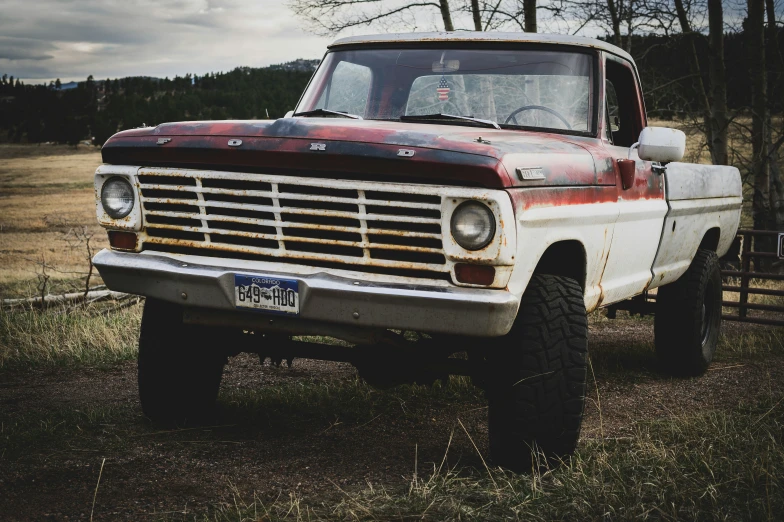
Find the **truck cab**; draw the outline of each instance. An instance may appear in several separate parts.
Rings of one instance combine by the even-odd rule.
[[[674,373],[699,374],[707,368],[716,346],[721,314],[721,286],[717,258],[728,250],[738,225],[741,205],[740,178],[736,168],[683,164],[685,137],[679,130],[648,126],[638,74],[631,56],[610,44],[588,38],[520,33],[415,33],[344,38],[331,45],[293,112],[277,120],[182,122],[120,132],[107,141],[95,180],[97,218],[108,231],[111,246],[93,260],[109,288],[147,296],[140,338],[139,377],[142,408],[151,419],[180,422],[199,419],[213,408],[226,357],[247,350],[276,361],[304,357],[353,362],[367,382],[382,387],[405,383],[428,384],[452,374],[470,375],[485,387],[488,399],[491,452],[497,463],[519,469],[529,463],[532,446],[555,458],[571,454],[578,441],[585,394],[588,312],[627,301],[659,287],[656,312],[656,351]],[[349,347],[302,342],[304,335],[330,336],[347,342]]]

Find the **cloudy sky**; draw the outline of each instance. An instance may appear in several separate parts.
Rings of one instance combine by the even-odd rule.
[[[0,74],[12,75],[28,83],[43,83],[59,78],[64,82],[73,80],[84,81],[89,74],[99,79],[139,75],[159,77],[227,71],[239,66],[264,66],[302,58],[321,58],[331,38],[317,36],[308,30],[286,5],[286,0],[0,0]],[[394,19],[385,19],[373,27],[358,27],[346,34],[373,33],[396,30],[434,30],[442,26],[439,9],[426,7]],[[470,16],[452,9],[456,27],[471,28]],[[569,29],[541,23],[545,12],[540,10],[540,31],[563,32]],[[371,8],[378,10],[380,5],[405,4],[404,0],[383,0],[384,4],[372,4]],[[598,31],[585,29],[580,33],[592,36]]]
[[[331,38],[319,37],[308,31],[282,0],[0,0],[0,74],[12,75],[28,83],[41,83],[60,78],[63,82],[86,79],[89,74],[99,79],[139,75],[159,77],[227,71],[239,66],[264,66],[300,58],[321,58]],[[353,33],[380,32],[397,29],[433,30],[441,25],[438,9],[426,8],[418,11],[415,19],[407,19],[397,28],[389,18],[372,28],[357,27]],[[570,27],[544,19],[547,10],[539,10],[540,30],[547,32],[571,32]],[[579,22],[579,34],[590,36],[605,34],[603,29]],[[466,28],[473,24],[464,14],[452,13],[456,26]],[[725,21],[731,22],[733,15],[725,12]],[[693,27],[701,27],[700,20],[692,20]],[[401,0],[383,0],[392,3],[406,3]],[[776,0],[776,5],[784,7],[784,0]]]
[[[274,0],[0,0],[0,72],[20,78],[27,83],[39,83],[57,78],[63,81],[84,80],[90,73],[98,79],[137,75],[146,75],[160,77],[228,70],[238,66],[263,66],[299,58],[320,58],[331,38],[316,37],[302,28],[282,1]]]

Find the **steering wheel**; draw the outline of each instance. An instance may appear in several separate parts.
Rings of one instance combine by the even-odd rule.
[[[515,117],[518,114],[524,111],[531,110],[539,110],[547,112],[551,114],[557,118],[565,125],[568,130],[572,130],[572,128],[568,122],[560,113],[555,110],[545,106],[537,105],[528,105],[519,108],[512,112],[507,118],[503,124],[509,124],[510,121],[513,121],[515,125],[519,125]]]

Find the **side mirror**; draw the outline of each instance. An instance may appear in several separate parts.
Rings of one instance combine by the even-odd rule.
[[[681,160],[684,156],[686,140],[684,133],[680,130],[662,127],[646,127],[641,132],[638,143],[632,146],[633,149],[637,145],[639,158],[646,161],[664,162],[663,163]]]
[[[291,110],[285,113],[284,118],[291,118],[293,116],[294,112],[295,111]]]

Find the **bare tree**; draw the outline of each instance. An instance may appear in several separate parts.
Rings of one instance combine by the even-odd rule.
[[[445,31],[454,31],[454,26],[452,21],[450,8],[447,0],[439,0],[439,5],[444,25]]]
[[[507,29],[519,30],[527,32],[536,32],[536,23],[537,19],[536,10],[536,0],[484,0],[479,3],[479,10],[482,26],[482,30],[489,31]]]
[[[291,0],[288,5],[296,14],[304,18],[318,34],[333,35],[343,30],[356,27],[389,24],[416,27],[416,15],[429,11],[432,12],[437,9],[441,17],[444,30],[453,32],[452,14],[448,0],[417,1],[369,0]]]
[[[708,144],[710,149],[713,142],[711,120],[711,106],[703,80],[699,59],[696,48],[696,41],[701,35],[692,29],[687,11],[684,6],[683,0],[674,0],[674,4],[681,29],[683,35],[686,40],[686,52],[691,74],[694,79],[696,90],[697,101],[703,115],[704,127]]]
[[[479,0],[471,0],[471,7],[472,15],[474,26],[474,31],[482,31],[483,23],[482,25],[481,13],[479,4]]]
[[[524,8],[525,32],[537,33],[537,0],[524,0],[523,4]]]
[[[710,90],[710,130],[707,134],[711,137],[709,147],[713,164],[724,165],[729,165],[728,146],[728,132],[729,122],[727,104],[727,90],[726,73],[724,57],[724,24],[722,0],[708,0],[709,32],[709,68]]]
[[[318,34],[332,35],[348,29],[359,27],[382,27],[386,30],[397,28],[404,30],[415,30],[425,17],[438,13],[440,20],[439,27],[447,31],[461,30],[487,31],[492,30],[513,29],[533,32],[537,31],[537,0],[451,0],[428,0],[416,1],[394,0],[289,0],[289,7],[299,16],[305,19]]]
[[[745,30],[747,40],[749,72],[752,94],[752,171],[754,182],[753,207],[752,211],[753,215],[754,229],[767,230],[771,226],[769,205],[770,197],[770,179],[768,165],[766,161],[768,153],[767,142],[767,80],[765,54],[765,33],[764,21],[765,11],[764,0],[748,0],[748,13]]]
[[[779,151],[784,143],[784,124],[778,138],[774,140],[774,128],[768,110],[766,125],[767,129],[766,142],[767,153],[766,160],[770,181],[770,207],[772,223],[776,230],[782,230],[784,226],[784,184],[782,180],[779,162]],[[784,73],[784,61],[778,45],[778,29],[776,23],[776,16],[774,0],[765,0],[767,19],[767,62],[771,68],[768,74],[773,76],[773,86],[781,86],[781,78]]]
[[[622,47],[621,31],[620,26],[621,20],[619,7],[623,8],[623,0],[619,0],[620,6],[616,5],[615,0],[607,0],[607,12],[608,12],[613,33],[613,43],[617,46]],[[630,34],[628,38],[632,38]]]
[[[40,261],[40,270],[36,273],[38,281],[37,289],[39,293],[41,301],[41,309],[46,310],[46,303],[45,299],[48,292],[48,284],[51,277],[47,272],[47,268],[49,268],[46,262],[44,253],[42,251]]]
[[[85,276],[83,298],[86,303],[90,289],[90,285],[94,270],[94,266],[92,260],[94,253],[94,249],[91,243],[93,236],[84,225],[70,228],[64,239],[71,249],[79,249],[84,248],[85,259],[88,265],[88,270]]]
[[[565,21],[571,32],[576,34],[589,25],[600,27],[609,33],[613,44],[631,53],[633,35],[641,31],[650,33],[654,32],[668,34],[675,15],[668,0],[556,0],[546,6],[548,10],[553,11],[555,18]]]

